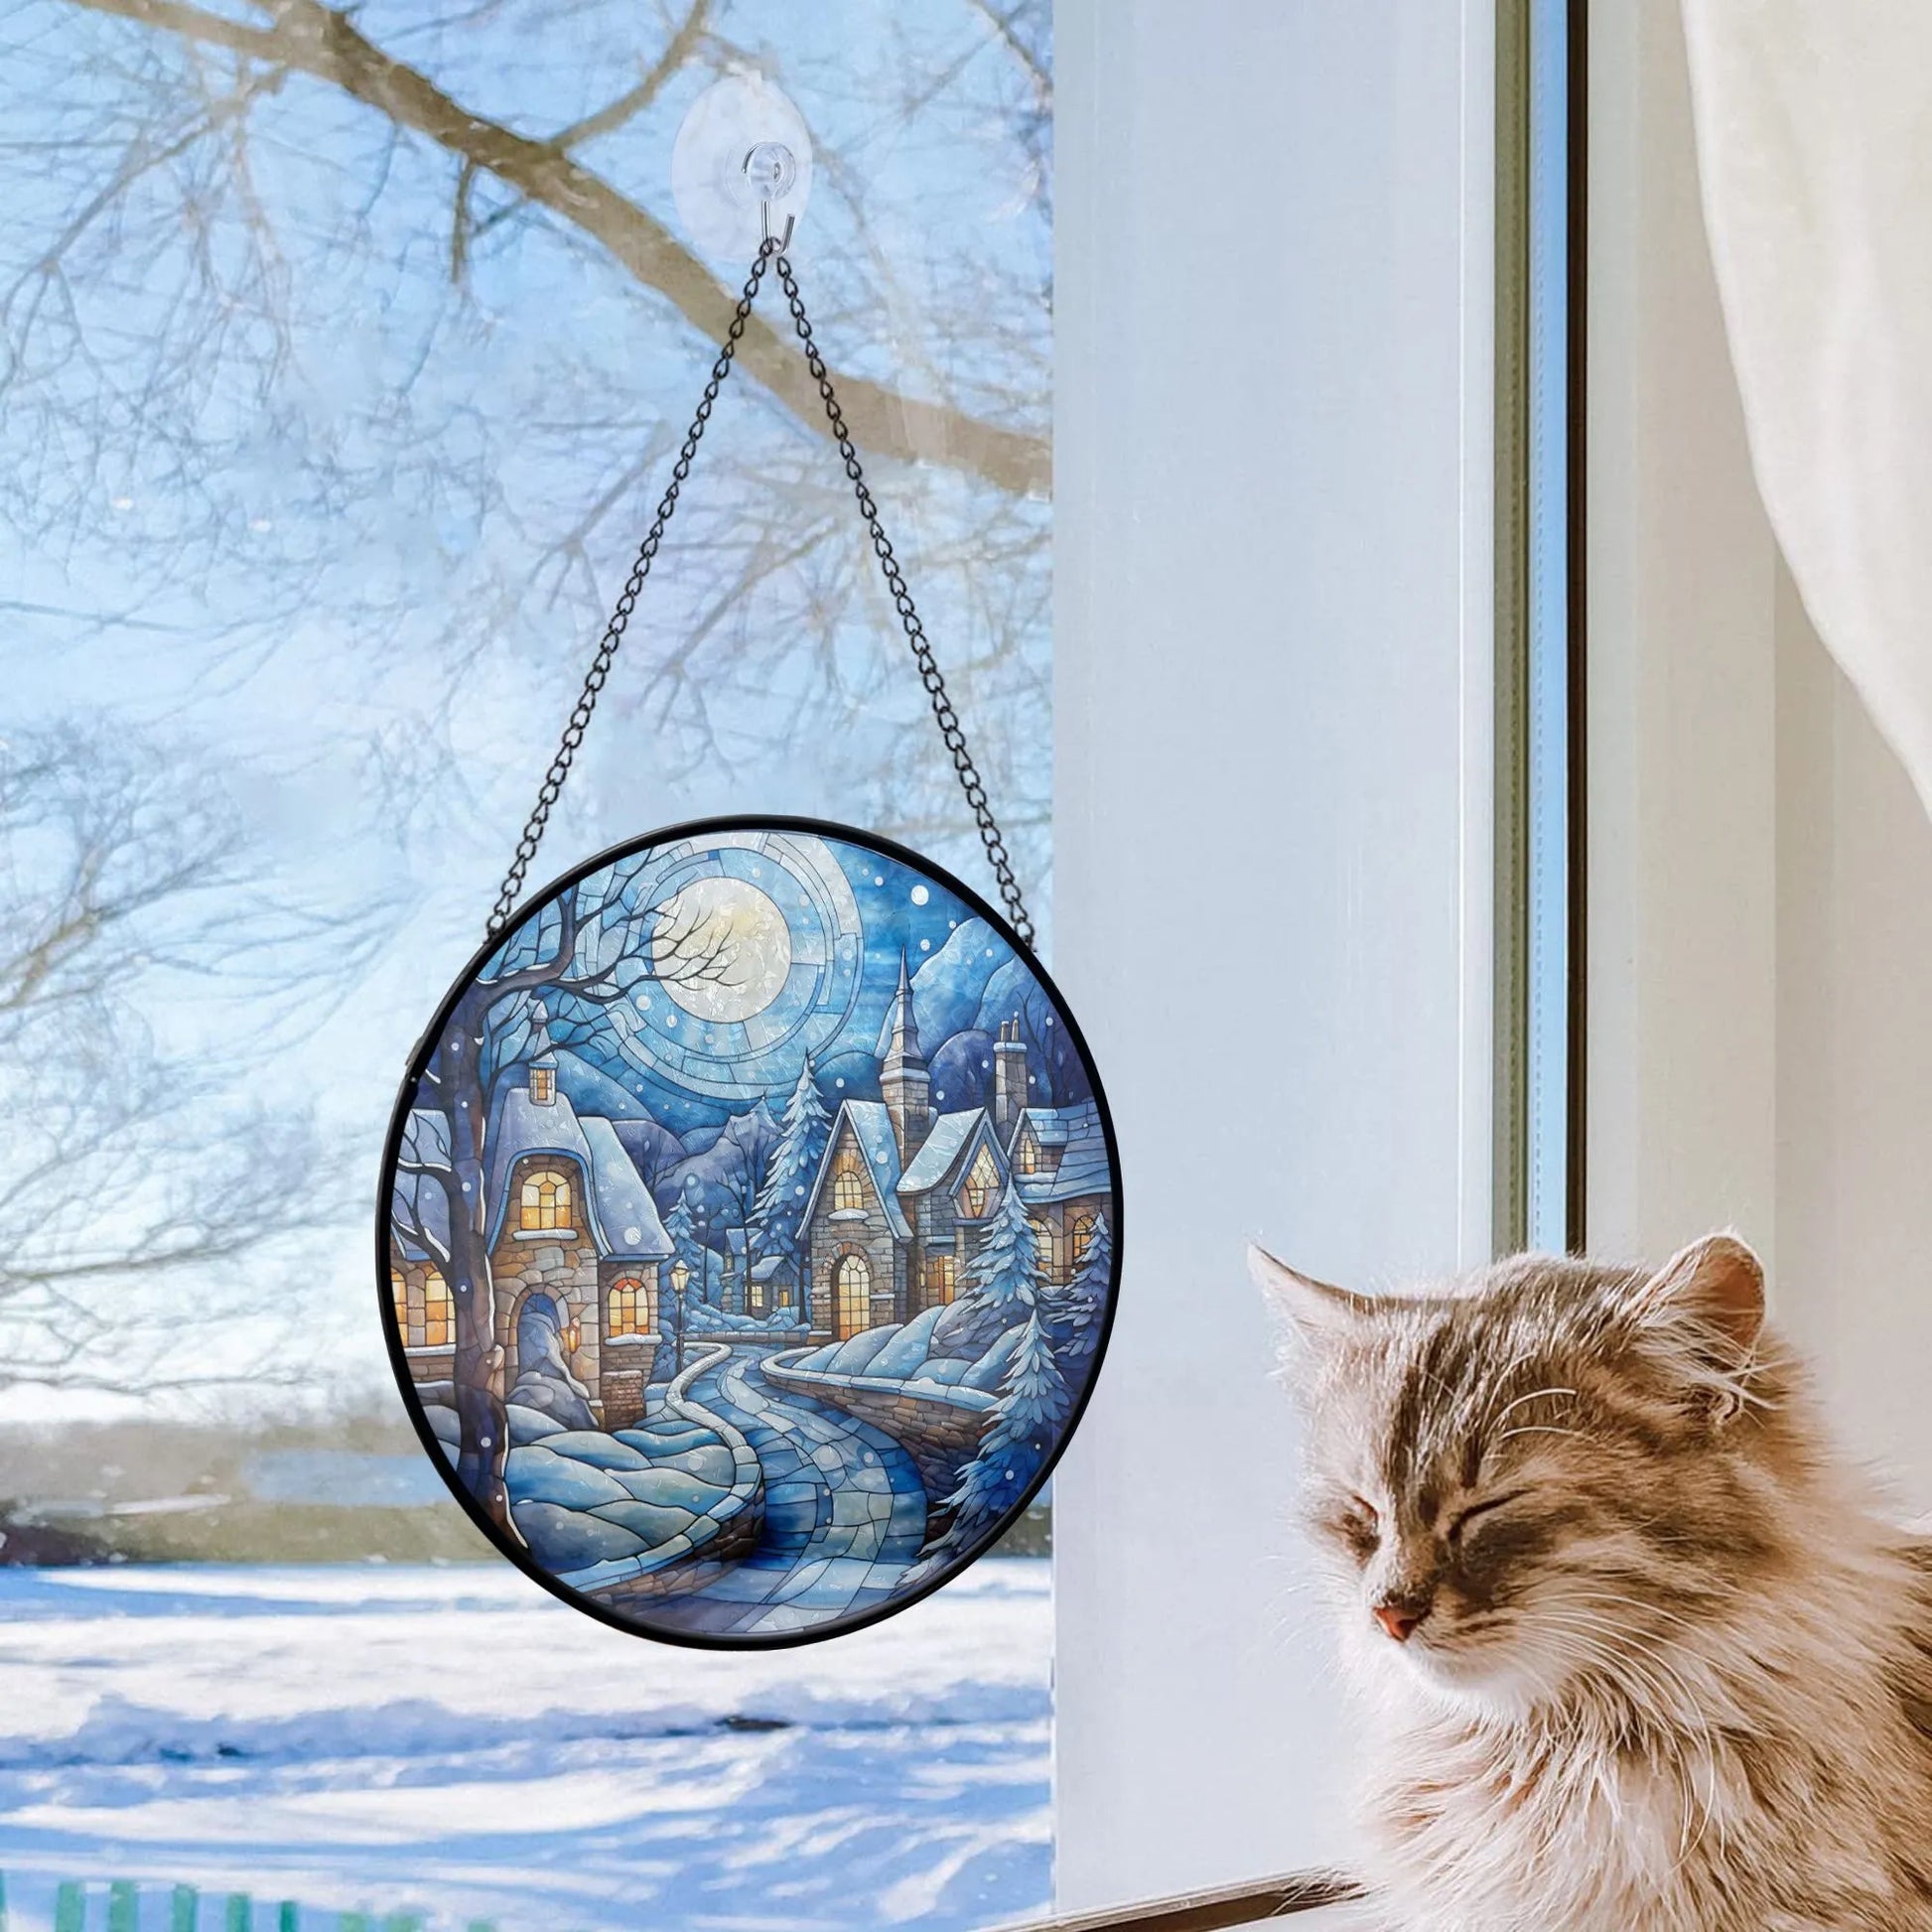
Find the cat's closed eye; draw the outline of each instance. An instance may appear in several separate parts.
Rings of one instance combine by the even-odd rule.
[[[1374,1504],[1358,1494],[1351,1494],[1336,1498],[1320,1519],[1322,1527],[1348,1547],[1359,1561],[1366,1561],[1380,1546],[1382,1527],[1381,1513]]]
[[[1530,1493],[1527,1489],[1518,1489],[1466,1507],[1452,1518],[1446,1530],[1446,1539],[1451,1546],[1459,1544],[1468,1528],[1511,1504],[1521,1500]]]

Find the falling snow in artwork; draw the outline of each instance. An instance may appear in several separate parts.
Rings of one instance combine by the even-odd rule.
[[[847,1629],[921,1595],[987,1549],[1040,1485],[1096,1374],[1112,1309],[1119,1222],[1111,1129],[1089,1058],[1058,995],[987,906],[910,855],[836,828],[788,824],[687,828],[606,858],[535,902],[453,992],[411,1070],[392,1131],[381,1235],[382,1305],[402,1382],[452,1486],[505,1551],[568,1595],[644,1634],[715,1644],[774,1645]]]

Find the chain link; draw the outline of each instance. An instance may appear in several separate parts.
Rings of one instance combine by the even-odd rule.
[[[611,617],[521,835],[487,922],[486,937],[495,939],[507,922],[575,759],[670,519],[714,406],[731,369],[775,244],[765,243],[755,260],[672,470],[671,477]]]
[[[1035,928],[1019,888],[1008,850],[938,665],[867,483],[825,363],[817,347],[792,267],[777,238],[766,237],[753,265],[665,491],[607,627],[501,886],[485,931],[493,940],[506,924],[585,735],[719,394],[729,373],[768,265],[774,263],[785,291],[790,314],[885,580],[958,780],[974,819],[1011,924],[1030,949],[1035,943]]]

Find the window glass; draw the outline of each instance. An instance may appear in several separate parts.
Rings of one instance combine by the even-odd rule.
[[[144,1870],[261,1896],[307,1872],[298,1906],[518,1927],[798,1921],[967,1927],[1036,1912],[1049,1893],[1047,1592],[1041,1559],[999,1559],[868,1639],[714,1667],[577,1622],[482,1554],[396,1406],[369,1257],[369,1164],[408,1049],[470,953],[693,408],[745,266],[693,251],[670,197],[672,142],[698,94],[728,72],[763,75],[800,106],[814,139],[814,192],[792,255],[867,471],[1042,933],[1050,933],[1050,364],[1052,59],[1048,0],[857,0],[832,10],[767,0],[202,5],[136,10],[26,0],[11,12],[0,168],[0,596],[7,606],[8,711],[0,789],[0,1155],[25,1182],[0,1284],[0,1421],[54,1432],[9,1459],[9,1495],[66,1529],[35,1549],[128,1561],[69,1593],[15,1605],[103,1666],[69,1701],[51,1674],[0,1721],[5,1751],[33,1711],[85,1761],[95,1700],[153,1747],[149,1796],[60,1828],[69,1873],[106,1879],[138,1839]],[[663,823],[733,809],[825,814],[902,839],[986,890],[983,854],[803,367],[748,352],[723,393],[532,879]],[[688,1352],[705,1321],[797,1299],[798,1259],[734,1254],[732,1206],[708,1193],[658,1278],[621,1306],[553,1309],[567,1352],[648,1332]],[[398,1309],[410,1347],[452,1346],[452,1286],[406,1244]],[[576,1227],[580,1176],[519,1177],[508,1235]],[[265,1768],[239,1823],[204,1761],[217,1708],[223,1743]],[[334,1781],[387,1794],[368,1833],[303,1797]],[[703,1148],[640,1152],[661,1219]],[[573,1099],[565,1038],[530,1070],[534,1105]],[[27,1893],[8,1864],[8,1903],[51,1923],[56,1872]],[[41,979],[28,970],[75,904],[92,914]],[[138,1668],[140,1630],[180,1662],[164,1687]],[[864,1258],[836,1292],[870,1315]],[[146,1597],[146,1562],[184,1566]],[[122,1610],[171,1606],[168,1634]]]

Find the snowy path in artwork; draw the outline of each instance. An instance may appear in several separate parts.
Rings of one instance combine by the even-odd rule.
[[[759,1459],[765,1482],[765,1536],[754,1554],[705,1589],[652,1606],[651,1621],[696,1632],[776,1633],[820,1625],[830,1616],[862,1612],[885,1601],[893,1586],[915,1559],[925,1533],[926,1497],[912,1459],[888,1435],[841,1412],[776,1388],[760,1372],[764,1350],[740,1350],[693,1382],[692,1398],[741,1429]]]
[[[618,1932],[648,1925],[698,1932],[868,1932],[894,1926],[961,1932],[1043,1911],[1050,1881],[1048,1759],[1050,1601],[1045,1562],[993,1558],[880,1626],[800,1649],[750,1655],[651,1645],[559,1605],[509,1566],[114,1569],[51,1572],[0,1568],[0,1853],[10,1928],[46,1928],[56,1876],[97,1874],[390,1914],[419,1910],[436,1931],[490,1919],[505,1932]]]

